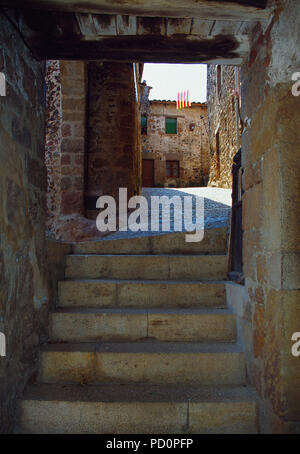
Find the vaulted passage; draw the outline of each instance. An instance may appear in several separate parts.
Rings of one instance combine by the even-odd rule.
[[[1,1],[0,22],[0,70],[6,91],[0,98],[0,290],[0,340],[6,343],[6,356],[0,356],[0,432],[8,433],[298,433],[300,426],[300,366],[297,343],[300,327],[299,298],[299,221],[300,192],[299,117],[297,74],[300,65],[299,42],[300,7],[292,0],[230,0],[223,2],[216,0],[162,0],[154,5],[146,1],[18,1]],[[141,107],[148,86],[142,82],[143,63],[208,63],[209,106],[195,106],[197,121],[188,120],[190,134],[198,126],[198,108],[203,110],[203,132],[207,126],[207,158],[190,178],[200,178],[207,195],[230,188],[233,173],[235,211],[230,220],[230,209],[211,199],[208,204],[215,213],[207,216],[202,242],[188,242],[184,233],[122,235],[122,231],[108,237],[96,228],[96,200],[102,195],[116,196],[120,187],[126,187],[128,197],[141,195],[143,169],[150,186],[158,176],[163,164],[143,164],[150,147],[141,126]],[[163,160],[166,181],[175,185],[183,168],[172,152]],[[166,135],[181,132],[174,105],[165,103],[162,109],[169,109],[164,126]],[[161,104],[152,102],[147,112],[160,116]],[[116,208],[117,219],[121,220],[122,208]]]

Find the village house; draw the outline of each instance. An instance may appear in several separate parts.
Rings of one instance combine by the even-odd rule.
[[[178,109],[176,101],[152,100],[148,102],[144,101],[141,109],[142,179],[142,187],[173,187],[206,186],[209,178],[209,149],[207,115],[207,107],[205,103],[192,102],[190,107]]]

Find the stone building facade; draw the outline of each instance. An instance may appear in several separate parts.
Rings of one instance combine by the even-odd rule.
[[[233,158],[240,148],[241,142],[241,132],[240,109],[241,105],[240,90],[240,72],[239,68],[235,66],[215,65],[208,65],[207,76],[207,94],[208,116],[209,127],[210,161],[209,186],[224,188],[231,188],[232,184],[232,168]]]
[[[145,104],[142,110],[142,148],[143,170],[143,186],[185,187],[192,186],[205,186],[208,180],[209,170],[209,147],[208,140],[207,107],[205,103],[192,103],[190,107],[177,110],[176,101],[162,101],[154,100]]]

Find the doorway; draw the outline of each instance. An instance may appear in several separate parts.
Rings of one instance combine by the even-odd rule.
[[[142,162],[142,183],[143,187],[153,187],[154,185],[154,160],[148,159],[143,159]]]

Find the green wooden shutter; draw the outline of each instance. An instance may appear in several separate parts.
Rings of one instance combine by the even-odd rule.
[[[177,134],[177,118],[166,118],[165,122],[166,132],[168,134]]]
[[[141,117],[141,133],[143,134],[147,134],[147,116],[143,115]]]
[[[142,117],[141,115],[141,126],[142,128],[145,127],[143,128],[147,127],[147,117],[143,115]]]

